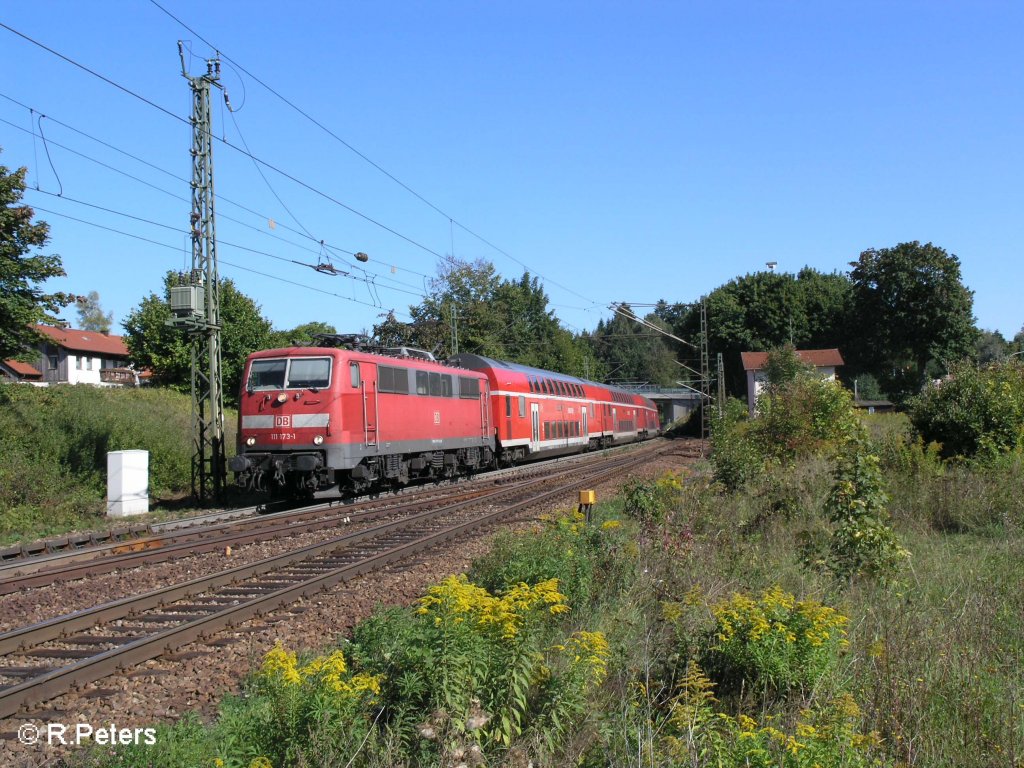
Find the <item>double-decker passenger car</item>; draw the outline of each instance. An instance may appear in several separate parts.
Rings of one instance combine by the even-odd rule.
[[[658,433],[660,428],[657,407],[649,399],[616,387],[595,383],[567,375],[465,353],[450,358],[451,363],[486,375],[491,394],[492,420],[495,426],[498,455],[507,462],[511,462],[575,452],[645,439]]]
[[[323,346],[273,349],[254,353],[247,359],[239,405],[238,451],[229,466],[241,486],[280,495],[303,496],[334,485],[356,493],[374,486],[404,484],[412,478],[451,476],[492,464],[495,438],[490,417],[488,381],[482,374],[445,367],[427,353],[403,349],[377,354],[347,335],[322,340]]]

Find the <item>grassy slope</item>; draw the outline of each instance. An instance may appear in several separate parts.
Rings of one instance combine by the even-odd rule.
[[[86,386],[42,388],[11,384],[0,386],[0,441],[4,455],[0,465],[0,543],[32,539],[65,531],[105,526],[106,452],[138,448],[149,451],[151,504],[183,496],[190,491],[190,404],[188,396],[161,389],[103,389]],[[235,418],[228,416],[228,446],[233,446]]]

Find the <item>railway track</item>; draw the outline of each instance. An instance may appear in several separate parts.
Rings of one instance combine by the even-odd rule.
[[[267,515],[243,516],[224,520],[223,513],[177,521],[175,528],[127,541],[123,540],[107,541],[88,547],[69,549],[0,563],[0,596],[22,590],[148,564],[326,529],[367,522],[391,515],[402,515],[432,503],[441,503],[452,496],[452,485],[421,487],[375,499],[365,499],[349,503],[333,500]],[[464,490],[454,492],[470,498],[483,492],[477,488],[481,482],[490,485],[511,481],[524,473],[529,475],[560,476],[603,458],[590,455],[508,470],[501,470],[474,477]],[[651,450],[651,443],[633,450]],[[203,524],[210,516],[216,521],[211,524]],[[38,547],[34,546],[26,550],[39,552]]]
[[[578,466],[552,477],[531,478],[492,489],[472,492],[473,496],[258,561],[0,634],[0,708],[0,717],[11,716],[34,704],[154,658],[168,654],[195,640],[216,644],[215,634],[250,618],[283,608],[291,603],[478,529],[514,516],[532,506],[558,498],[575,489],[606,480],[648,460],[650,451],[638,451],[606,459],[598,465]]]

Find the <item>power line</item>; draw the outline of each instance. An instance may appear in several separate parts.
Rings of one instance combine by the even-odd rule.
[[[568,287],[545,276],[473,230],[455,219],[361,153],[306,113],[250,73],[243,66],[226,56],[222,57],[276,95],[291,107],[323,129],[340,142],[429,206],[465,232],[535,275],[594,306],[598,303]],[[234,150],[319,196],[439,259],[445,258],[439,252],[394,229],[280,168],[256,156],[247,150],[211,134],[211,138]],[[189,125],[187,120],[153,101],[0,21],[1,27],[32,44],[182,123]],[[150,1],[158,8],[209,45],[207,41],[153,0]]]
[[[79,223],[177,252],[181,251],[179,246],[172,245],[104,225],[57,211],[33,205],[34,210],[64,218]],[[220,262],[234,268],[253,273],[308,290],[379,309],[380,305],[374,304],[338,294],[334,292],[265,273],[243,266],[220,260]],[[167,229],[175,228],[154,222],[148,222]],[[227,243],[220,242],[223,246],[242,247]],[[179,230],[183,235],[188,233]]]
[[[29,190],[29,191],[47,195],[105,212],[131,219],[143,223],[169,230],[179,234],[188,235],[188,232],[177,227],[137,216],[120,211],[66,196],[62,196],[41,190]],[[218,244],[224,246],[288,263],[304,266],[310,265],[246,246],[218,239]],[[418,293],[389,286],[381,286],[393,291],[424,298],[424,294]],[[372,283],[369,279],[356,277],[345,273],[343,276],[355,282]],[[63,215],[59,213],[55,215]]]
[[[79,157],[182,202],[189,203],[189,199],[161,187],[53,140],[44,140],[49,143]],[[85,137],[172,177],[179,181],[186,182],[188,181],[141,158],[135,156],[115,146],[55,119],[47,118],[54,122]],[[221,213],[220,217],[257,232],[262,235],[273,238],[290,246],[311,253],[320,252],[306,247],[231,216]],[[228,198],[218,195],[216,199],[230,204],[261,218],[270,219],[265,215],[248,208]],[[34,191],[94,207],[100,207],[60,194],[54,195],[40,188]],[[408,288],[414,287],[399,280],[375,273],[375,278]],[[35,133],[0,117],[0,122],[25,133],[29,133],[35,137]],[[354,255],[353,252],[319,241],[320,246],[349,255]],[[34,109],[1,93],[0,96],[36,114],[43,114]],[[289,230],[316,242],[312,235],[306,235],[286,225],[281,225]],[[420,273],[402,268],[405,271],[426,277]],[[423,294],[415,291],[412,295],[423,296]],[[121,213],[107,209],[102,209],[112,213]],[[259,250],[254,253],[264,253]],[[359,268],[365,274],[366,270]]]
[[[468,234],[514,262],[529,272],[581,299],[590,302],[592,307],[597,306],[597,302],[554,280],[533,269],[527,264],[496,245],[456,219],[343,139],[325,125],[252,73],[165,8],[156,0],[149,0],[153,5],[190,33],[194,35],[223,58],[327,134],[450,222],[449,226],[457,226]]]
[[[439,252],[409,237],[308,183],[220,137],[211,134],[211,138],[244,155],[317,195],[418,248],[439,258],[444,258]],[[189,125],[188,121],[143,96],[60,53],[40,42],[0,22],[1,27],[67,62],[147,104],[181,122]]]

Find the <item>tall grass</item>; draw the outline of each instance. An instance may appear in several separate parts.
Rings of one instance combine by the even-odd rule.
[[[87,386],[68,386],[41,388],[10,384],[0,386],[0,443],[3,447],[3,459],[0,463],[0,542],[40,536],[75,528],[102,524],[106,493],[106,454],[110,451],[140,449],[149,451],[150,493],[153,500],[174,498],[190,491],[191,437],[191,415],[189,397],[163,389],[104,389]]]

